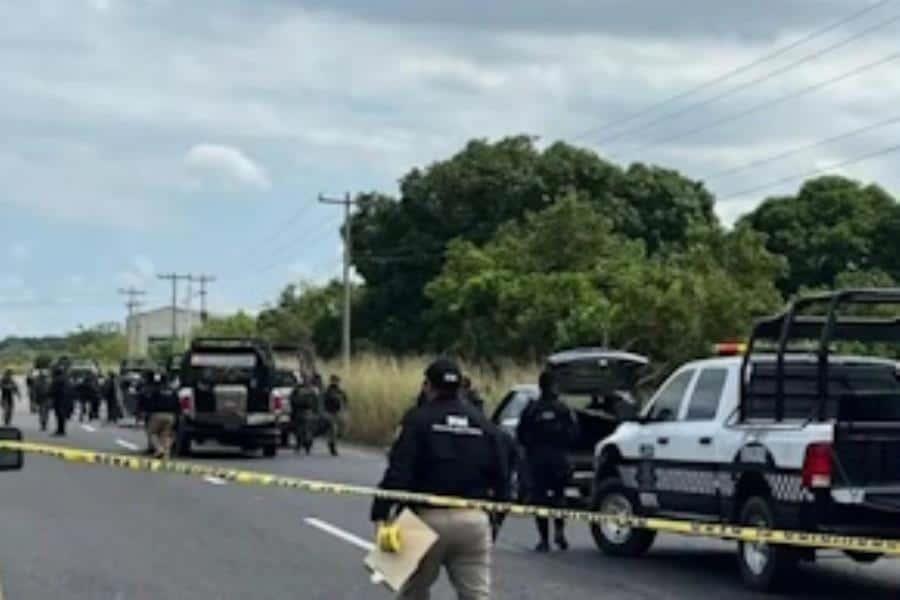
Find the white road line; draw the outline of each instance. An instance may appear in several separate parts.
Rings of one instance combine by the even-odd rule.
[[[316,528],[366,551],[370,551],[375,547],[372,543],[353,534],[326,522],[316,518],[305,518],[305,522],[309,525]]]
[[[139,446],[131,442],[119,438],[116,439],[116,444],[122,447],[132,451],[139,451]]]
[[[80,424],[81,428],[86,431],[91,433],[96,432],[96,429],[92,426],[88,424]]]
[[[204,476],[204,481],[214,485],[227,485],[227,481],[221,478],[212,475]]]

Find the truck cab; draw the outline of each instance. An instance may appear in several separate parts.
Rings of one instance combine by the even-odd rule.
[[[900,304],[900,290],[853,290],[795,300],[786,312],[756,324],[747,346],[732,344],[720,350],[729,355],[690,362],[676,369],[651,398],[638,417],[627,422],[595,448],[593,507],[604,513],[654,515],[813,532],[900,538],[896,517],[900,504],[900,387],[897,362],[893,358],[836,352],[844,348],[882,347],[888,341],[900,341],[900,322],[893,318],[845,316],[836,311],[841,304]],[[739,543],[738,563],[744,580],[753,589],[769,589],[779,584],[797,561],[814,559],[815,553],[764,544]],[[654,533],[602,523],[591,528],[596,542],[605,553],[636,556],[650,549]],[[808,315],[810,307],[826,305],[824,314]],[[858,561],[873,561],[877,555],[851,554]]]
[[[224,445],[238,446],[245,450],[261,449],[268,458],[276,454],[280,438],[279,422],[287,401],[279,391],[275,363],[268,345],[263,341],[235,338],[203,338],[194,340],[182,360],[178,395],[181,411],[175,444],[180,455],[189,454],[193,442],[201,444],[208,440],[214,440]]]

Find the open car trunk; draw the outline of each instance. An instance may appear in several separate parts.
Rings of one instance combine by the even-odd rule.
[[[570,462],[576,471],[592,470],[594,447],[601,441],[613,433],[623,419],[632,417],[637,414],[638,406],[636,391],[638,381],[649,361],[645,357],[625,352],[587,348],[557,353],[548,358],[547,366],[556,376],[558,390],[564,400],[574,411],[579,427],[579,434],[570,454]]]

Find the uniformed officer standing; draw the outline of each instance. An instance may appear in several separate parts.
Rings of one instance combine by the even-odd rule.
[[[118,397],[118,392],[119,386],[116,375],[113,371],[109,371],[103,385],[102,394],[106,402],[107,410],[107,421],[112,424],[116,424],[121,417],[121,414]]]
[[[179,406],[176,395],[166,388],[161,373],[156,372],[150,375],[147,382],[142,391],[141,404],[142,412],[146,415],[147,423],[148,445],[156,458],[169,459],[174,437],[174,432]]]
[[[537,505],[560,508],[565,506],[565,491],[569,478],[569,467],[566,455],[577,437],[577,424],[572,410],[559,400],[554,375],[546,370],[539,377],[540,397],[523,411],[517,429],[517,438],[525,450],[527,462],[532,478],[533,494],[532,501]],[[549,551],[549,526],[547,518],[535,517],[540,540],[535,550],[542,552]],[[568,546],[564,531],[564,520],[559,518],[554,520],[555,532],[555,542],[560,549],[565,550]]]
[[[421,406],[410,409],[405,416],[389,456],[389,463],[380,488],[479,499],[491,498],[502,501],[507,500],[507,467],[497,429],[478,411],[459,396],[461,372],[452,360],[440,359],[431,364],[426,371],[426,392],[431,398]],[[400,594],[399,598],[428,599],[430,587],[438,577],[442,566],[447,569],[450,580],[461,600],[483,600],[490,597],[491,530],[487,513],[478,510],[412,506],[418,516],[438,534],[439,539],[422,560],[417,570]],[[371,519],[379,524],[388,520],[397,503],[377,498],[372,504]]]
[[[291,410],[291,422],[295,437],[295,452],[299,454],[302,447],[308,455],[311,451],[318,413],[319,396],[310,381],[304,378],[303,382],[294,388],[290,396]]]
[[[14,378],[11,370],[7,369],[0,380],[0,404],[2,404],[2,418],[4,426],[9,426],[12,421],[15,400],[19,395],[19,390]]]
[[[41,431],[46,431],[48,425],[50,412],[52,408],[51,385],[50,377],[45,369],[40,369],[34,377],[35,399],[37,407],[40,427]]]
[[[348,408],[348,399],[346,394],[340,385],[340,377],[332,374],[329,385],[322,396],[322,402],[323,416],[326,421],[328,429],[328,437],[329,450],[333,456],[338,456],[337,443],[338,438],[342,436],[345,425],[347,406]]]
[[[58,365],[53,370],[51,385],[51,395],[54,413],[57,427],[54,436],[66,436],[66,423],[72,412],[72,396],[70,389],[67,373],[64,366]]]

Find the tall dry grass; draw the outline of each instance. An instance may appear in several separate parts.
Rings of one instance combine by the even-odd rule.
[[[349,398],[350,414],[347,427],[347,437],[352,440],[369,444],[382,445],[389,443],[403,415],[413,404],[421,386],[424,371],[431,359],[426,357],[397,358],[379,355],[362,355],[354,358],[349,373],[343,373],[343,367],[340,361],[325,363],[320,369],[324,377],[333,373],[342,374],[344,386]],[[462,364],[462,369],[472,380],[476,388],[486,400],[488,414],[513,384],[536,382],[538,366],[505,365],[496,373],[489,369],[476,365]]]

